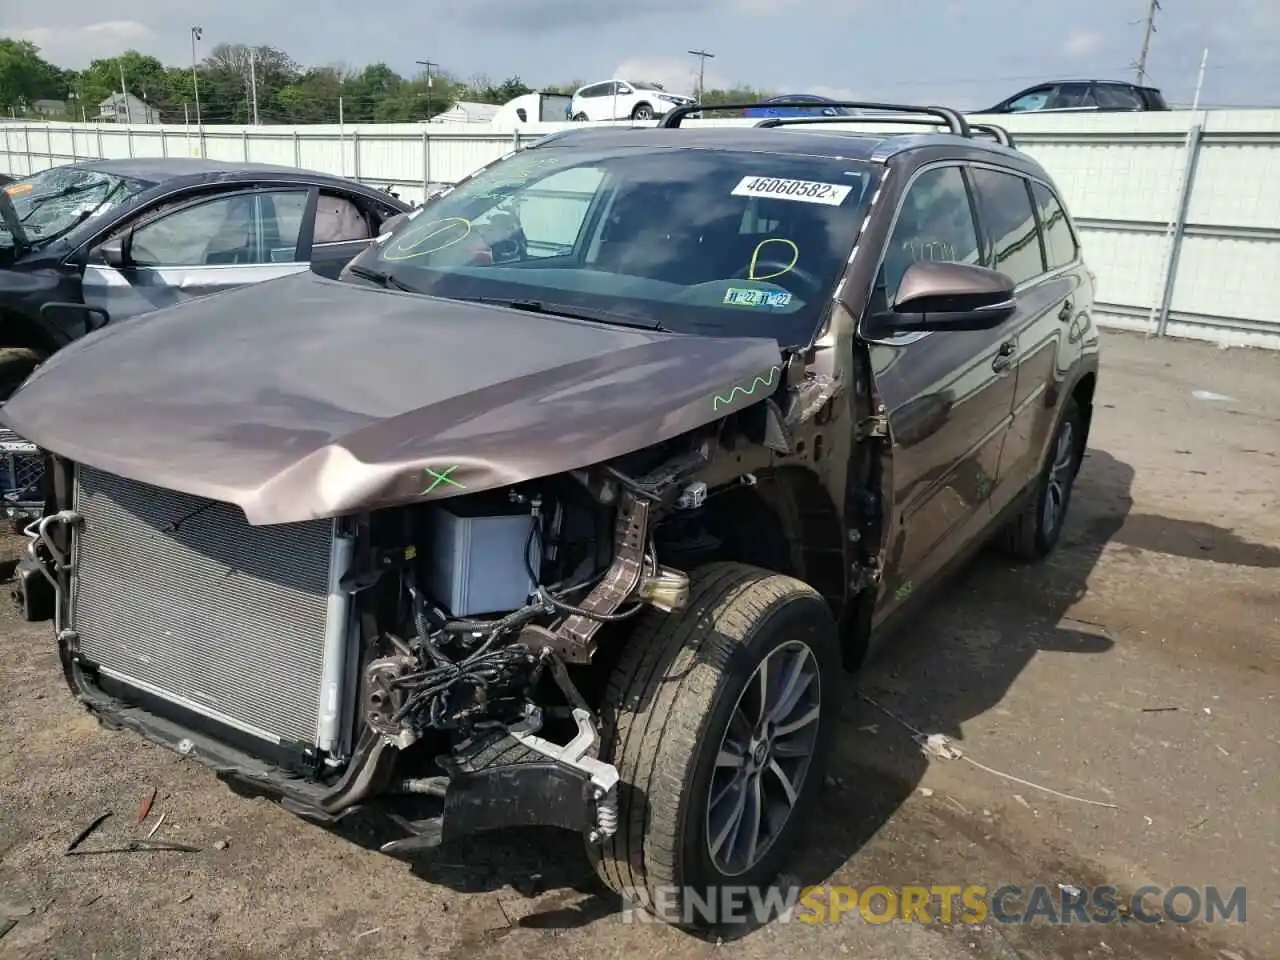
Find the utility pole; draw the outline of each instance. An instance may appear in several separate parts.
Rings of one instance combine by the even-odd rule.
[[[1138,60],[1136,64],[1137,81],[1138,85],[1145,85],[1145,80],[1147,73],[1146,68],[1151,38],[1156,31],[1155,24],[1155,14],[1161,9],[1159,0],[1150,0],[1145,23],[1144,33]]]
[[[705,71],[705,63],[708,58],[714,58],[715,55],[704,50],[689,50],[688,53],[699,58],[698,100],[701,101],[704,93]]]
[[[131,126],[132,122],[131,109],[130,107],[122,59],[117,58],[117,62],[120,76],[122,100],[125,108],[126,116],[126,123]]]
[[[254,48],[250,46],[249,51],[250,83],[251,89],[253,125],[259,125],[258,104],[256,80],[256,56]]]
[[[433,82],[431,71],[433,67],[438,69],[439,64],[433,62],[428,60],[418,60],[414,62],[425,67],[427,88],[426,99],[426,109],[427,115],[426,120],[430,120],[431,116],[431,93]]]
[[[201,125],[201,113],[198,84],[198,73],[197,69],[198,61],[198,43],[202,36],[202,27],[198,26],[190,27],[192,47],[192,71],[196,117],[196,122],[198,129]]]

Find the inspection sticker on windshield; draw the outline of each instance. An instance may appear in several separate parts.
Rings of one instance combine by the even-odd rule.
[[[837,206],[841,204],[851,191],[853,186],[812,181],[754,176],[747,176],[742,179],[732,191],[732,195],[751,197],[766,197]]]
[[[728,288],[725,293],[723,304],[748,307],[783,307],[791,304],[792,296],[789,292],[781,291],[772,291],[744,288]]]

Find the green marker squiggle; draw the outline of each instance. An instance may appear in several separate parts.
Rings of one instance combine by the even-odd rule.
[[[766,376],[756,376],[748,387],[734,386],[730,391],[727,396],[715,395],[713,399],[713,411],[719,410],[721,406],[729,405],[739,396],[752,396],[760,386],[772,386],[781,368],[774,365]]]

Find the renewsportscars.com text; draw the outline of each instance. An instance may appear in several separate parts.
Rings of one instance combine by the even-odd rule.
[[[652,898],[628,904],[622,915],[624,922],[654,921],[681,924],[733,925],[746,923],[797,922],[813,925],[839,922],[949,924],[1085,924],[1246,922],[1246,889],[1177,885],[1168,887],[1144,886],[1128,892],[1110,884],[1084,888],[1061,884],[1015,885],[869,885],[861,888],[836,885],[807,886],[780,884],[770,887],[724,886],[702,890],[662,888]]]

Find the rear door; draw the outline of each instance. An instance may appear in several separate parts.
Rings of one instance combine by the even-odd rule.
[[[1039,471],[1042,447],[1053,427],[1059,376],[1057,368],[1065,334],[1070,328],[1075,302],[1076,279],[1066,262],[1050,273],[1029,178],[1009,170],[975,164],[971,169],[980,217],[989,244],[985,264],[1008,276],[1016,285],[1017,310],[1009,322],[1016,346],[1012,420],[1001,463],[1001,483],[993,499],[993,509],[998,510],[1021,491]]]
[[[104,309],[113,322],[199,297],[303,271],[311,267],[304,250],[303,226],[313,214],[312,187],[257,188],[243,187],[168,205],[119,227],[88,253],[83,282],[84,303]],[[125,238],[126,263],[122,266],[109,265],[102,253],[103,242]]]

